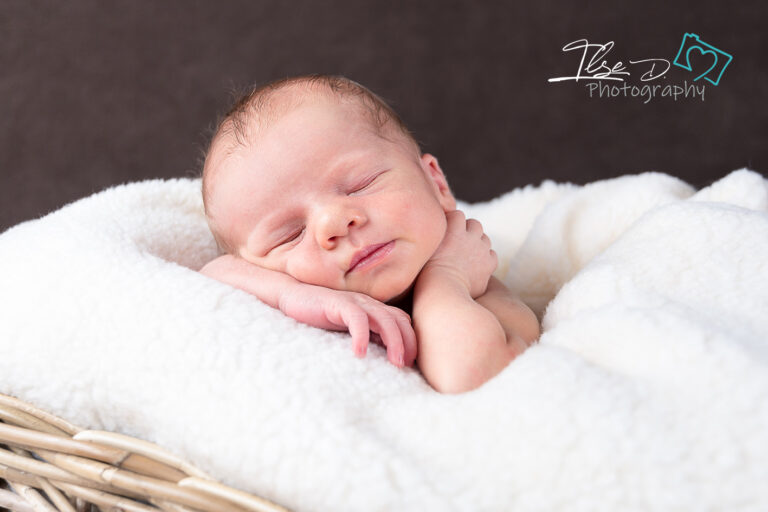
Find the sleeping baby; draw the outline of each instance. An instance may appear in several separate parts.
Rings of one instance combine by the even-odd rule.
[[[324,329],[350,331],[354,353],[362,358],[371,339],[386,346],[388,360],[399,367],[416,364],[433,389],[454,394],[476,388],[497,374],[539,337],[539,324],[535,314],[492,275],[498,260],[480,223],[456,209],[456,202],[436,157],[423,153],[398,116],[384,101],[364,87],[343,77],[316,75],[284,79],[253,90],[238,102],[219,124],[208,149],[203,170],[203,196],[206,215],[213,235],[224,254],[201,268],[203,274],[246,291],[298,321]]]

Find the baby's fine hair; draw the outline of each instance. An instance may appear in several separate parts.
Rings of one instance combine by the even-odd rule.
[[[232,254],[235,249],[218,230],[209,208],[212,185],[210,158],[213,147],[226,139],[228,143],[226,153],[232,152],[237,146],[244,146],[253,141],[259,130],[263,130],[282,115],[301,102],[311,92],[329,93],[341,100],[351,100],[369,122],[379,136],[390,139],[391,129],[405,138],[405,142],[413,147],[416,152],[420,152],[419,144],[398,115],[383,99],[359,83],[342,76],[334,75],[313,74],[281,79],[253,87],[246,93],[239,95],[232,106],[217,122],[203,159],[202,180],[202,194],[206,218],[216,241],[223,251]],[[277,94],[292,91],[296,94]]]

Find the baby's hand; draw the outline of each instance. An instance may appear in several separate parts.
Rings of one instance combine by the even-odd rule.
[[[485,293],[490,277],[497,266],[498,260],[496,253],[491,248],[491,241],[484,232],[481,223],[474,219],[465,219],[465,215],[459,209],[446,213],[447,229],[443,241],[423,269],[421,273],[445,272],[461,281],[466,287],[473,299]]]
[[[355,353],[361,357],[365,354],[372,330],[376,339],[386,346],[389,360],[397,366],[412,366],[417,354],[416,337],[408,314],[398,308],[386,305],[364,294],[337,290],[303,283],[284,273],[263,268],[230,255],[223,255],[206,264],[200,271],[204,275],[251,293],[270,306],[279,309],[296,320],[315,327],[336,330],[349,330],[352,336]]]
[[[417,350],[416,337],[408,314],[396,307],[387,305],[362,293],[329,289],[324,287],[305,284],[297,281],[295,285],[288,286],[282,291],[279,301],[279,309],[292,318],[303,323],[317,327],[334,330],[349,330],[353,340],[353,349],[358,358],[365,355],[372,330],[386,348],[389,361],[399,367],[412,366],[416,358]]]

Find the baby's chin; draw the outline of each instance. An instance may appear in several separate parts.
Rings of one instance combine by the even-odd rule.
[[[397,276],[390,275],[388,276],[381,276],[384,278],[366,289],[349,290],[363,293],[383,303],[393,305],[407,299],[411,293],[416,280],[410,276],[401,275]]]

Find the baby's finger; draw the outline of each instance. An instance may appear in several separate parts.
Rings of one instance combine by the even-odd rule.
[[[460,210],[454,210],[446,213],[446,218],[449,230],[453,229],[466,228],[465,217],[464,213]]]
[[[386,348],[389,361],[399,367],[403,367],[405,364],[403,340],[398,323],[385,311],[375,313],[372,319],[373,321],[371,327],[373,331],[379,333]]]
[[[417,343],[416,336],[408,315],[402,315],[398,314],[394,317],[400,330],[403,341],[404,349],[404,362],[405,366],[412,366],[417,356]]]
[[[364,357],[366,353],[370,335],[370,330],[368,316],[363,310],[357,307],[349,307],[342,310],[342,318],[349,331],[353,341],[353,351],[357,357]]]
[[[466,225],[467,231],[474,232],[483,232],[482,224],[477,220],[472,218],[466,220]]]

